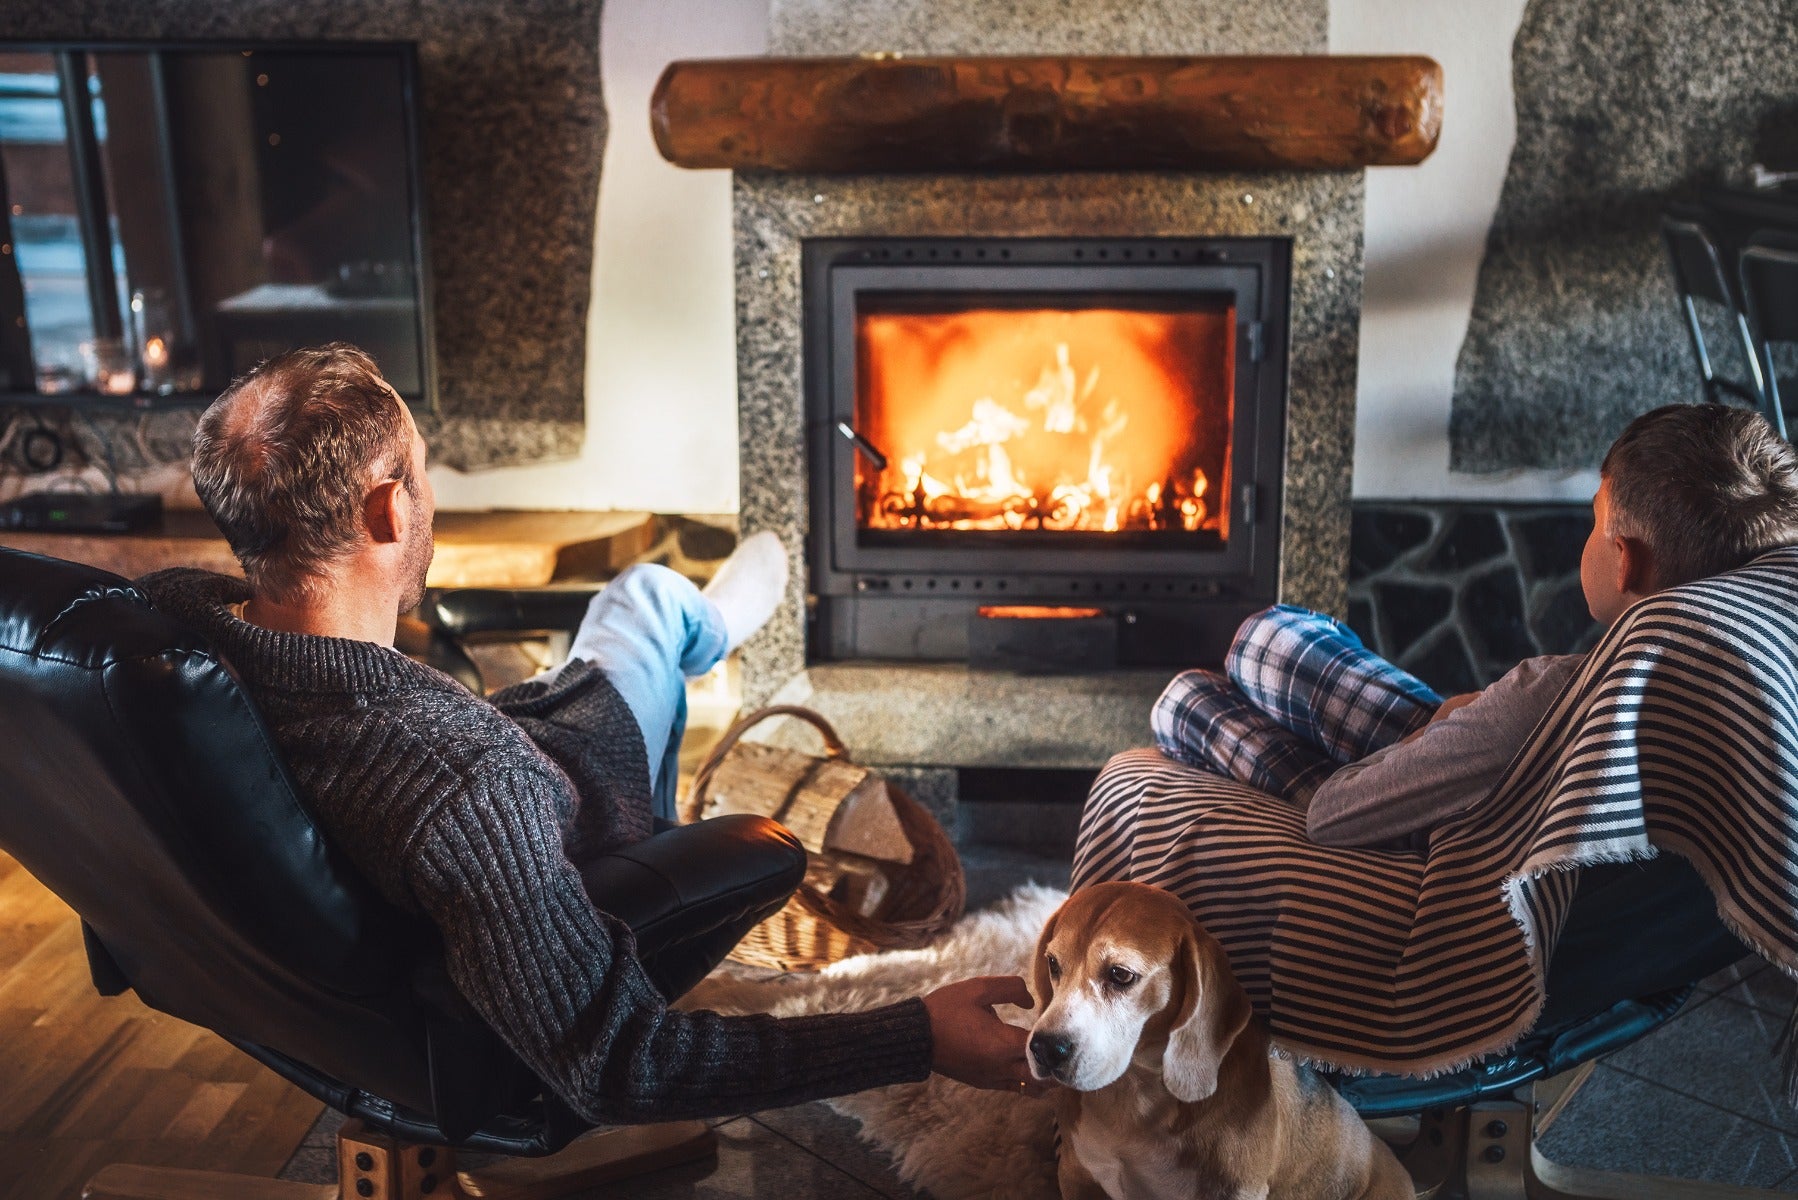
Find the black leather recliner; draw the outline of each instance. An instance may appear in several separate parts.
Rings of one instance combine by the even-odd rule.
[[[148,1005],[217,1032],[326,1103],[397,1139],[522,1155],[552,1153],[585,1129],[462,1000],[445,973],[435,929],[383,901],[328,842],[307,813],[261,720],[232,671],[197,635],[160,613],[127,580],[89,567],[0,548],[0,725],[7,733],[0,760],[0,845],[80,915],[95,984],[108,995],[132,988]],[[673,997],[719,961],[747,928],[782,905],[803,876],[805,854],[784,828],[759,818],[730,818],[671,830],[582,868],[594,903],[633,926],[649,974]]]

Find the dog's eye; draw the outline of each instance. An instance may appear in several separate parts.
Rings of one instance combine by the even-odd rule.
[[[1052,953],[1046,956],[1048,969],[1052,980],[1058,980],[1061,973],[1061,967],[1058,960]]]
[[[1130,987],[1139,978],[1137,974],[1121,966],[1111,966],[1107,972],[1107,977],[1112,984],[1120,989]]]

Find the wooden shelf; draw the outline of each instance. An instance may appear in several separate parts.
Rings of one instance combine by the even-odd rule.
[[[655,517],[643,512],[439,512],[434,529],[435,553],[428,580],[432,587],[535,587],[561,580],[601,578],[612,574],[651,547],[657,532]],[[95,534],[0,531],[0,545],[85,563],[132,579],[165,567],[190,566],[235,575],[240,572],[225,540],[205,513],[195,510],[168,510],[159,527],[133,534]]]
[[[680,167],[815,173],[1139,170],[1340,170],[1419,163],[1434,150],[1441,127],[1442,68],[1427,56],[876,58],[763,58],[675,61],[664,71],[652,97],[652,129],[662,156]]]

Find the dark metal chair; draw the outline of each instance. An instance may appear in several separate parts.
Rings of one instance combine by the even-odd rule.
[[[1740,252],[1738,266],[1750,344],[1768,407],[1775,412],[1781,412],[1779,377],[1781,362],[1776,359],[1775,346],[1798,347],[1798,234],[1761,233],[1754,236]],[[1775,425],[1784,434],[1783,422]]]
[[[104,995],[133,989],[149,1006],[212,1030],[325,1103],[353,1117],[339,1140],[340,1188],[115,1166],[96,1174],[85,1195],[112,1200],[211,1195],[317,1200],[339,1195],[385,1199],[463,1195],[450,1146],[549,1160],[513,1159],[480,1183],[480,1196],[547,1196],[713,1153],[713,1136],[701,1121],[583,1136],[588,1125],[550,1093],[460,996],[448,978],[435,929],[384,902],[333,847],[305,809],[258,713],[232,671],[196,634],[157,611],[129,581],[97,569],[0,548],[0,721],[9,746],[0,763],[0,845],[80,916],[94,981]],[[630,925],[649,976],[671,997],[692,983],[697,958],[720,960],[743,930],[782,904],[803,877],[804,855],[791,835],[761,818],[727,818],[667,831],[582,867],[593,904]]]
[[[1770,1193],[1736,1186],[1632,1175],[1566,1166],[1547,1157],[1536,1144],[1603,1057],[1646,1036],[1677,1016],[1701,979],[1741,958],[1747,951],[1719,921],[1708,889],[1691,865],[1669,853],[1641,864],[1611,864],[1586,868],[1547,978],[1548,1001],[1535,1027],[1510,1050],[1429,1079],[1400,1076],[1339,1076],[1331,1082],[1378,1131],[1392,1118],[1417,1117],[1415,1130],[1403,1127],[1393,1146],[1415,1181],[1420,1196],[1477,1200],[1618,1200],[1654,1195],[1671,1200],[1745,1200]],[[1679,954],[1638,954],[1643,940],[1683,948]]]
[[[1668,252],[1674,284],[1690,336],[1706,398],[1712,402],[1736,401],[1760,409],[1783,437],[1785,433],[1784,419],[1776,403],[1769,401],[1764,384],[1762,362],[1749,331],[1749,323],[1738,295],[1733,272],[1726,268],[1728,255],[1696,210],[1673,209],[1661,221],[1662,238]],[[1698,307],[1698,300],[1719,307],[1734,329],[1747,376],[1739,379],[1719,374],[1705,337]]]

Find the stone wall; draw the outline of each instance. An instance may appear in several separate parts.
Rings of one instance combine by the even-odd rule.
[[[808,56],[849,55],[882,51],[946,55],[1043,54],[1134,55],[1161,54],[1294,54],[1327,52],[1329,12],[1326,0],[1301,0],[1281,5],[1244,6],[1216,0],[1013,0],[1002,3],[969,3],[965,0],[770,0],[770,53]]]
[[[1530,0],[1513,48],[1517,136],[1478,282],[1473,312],[1458,362],[1450,432],[1452,470],[1477,472],[1517,467],[1590,468],[1630,418],[1661,404],[1699,400],[1698,377],[1657,230],[1660,213],[1669,199],[1691,199],[1699,186],[1740,177],[1754,160],[1798,169],[1798,0]]]
[[[338,39],[412,41],[418,45],[428,250],[433,274],[439,409],[424,425],[434,460],[463,469],[524,463],[574,455],[583,436],[586,321],[600,164],[607,126],[599,80],[598,38],[602,0],[417,0],[403,5],[371,0],[95,0],[75,6],[53,0],[8,0],[0,9],[0,38],[55,40],[159,39],[222,40]]]

